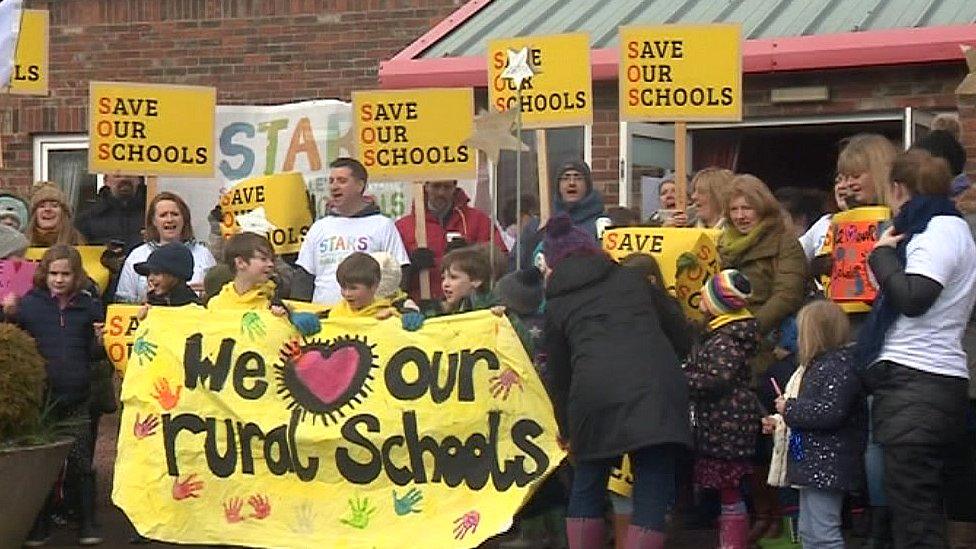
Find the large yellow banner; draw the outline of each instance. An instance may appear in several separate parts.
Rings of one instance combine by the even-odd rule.
[[[737,24],[626,26],[620,28],[619,101],[620,119],[628,121],[687,121],[742,120],[742,97],[741,26]]]
[[[590,125],[593,117],[589,35],[583,33],[497,39],[489,42],[488,51],[489,103],[495,111],[503,112],[521,105],[523,128],[537,128]],[[501,76],[508,65],[511,56],[521,52],[526,47],[527,61],[536,73],[522,84],[522,92],[520,97],[516,85]]]
[[[214,126],[216,91],[213,87],[107,82],[92,81],[89,92],[89,171],[93,173],[120,173],[199,177],[212,177],[214,173]]]
[[[626,227],[609,229],[605,232],[602,239],[603,247],[614,260],[619,261],[634,253],[645,253],[655,258],[662,272],[664,285],[680,302],[685,313],[689,318],[701,320],[701,314],[698,308],[702,286],[709,277],[722,270],[716,244],[720,231],[711,229],[678,228]]]
[[[37,95],[48,95],[49,67],[49,12],[45,10],[22,10],[21,26],[15,53],[14,71],[11,77],[8,93],[14,94]]]
[[[471,136],[473,129],[473,91],[469,88],[451,89],[423,89],[368,91],[354,91],[352,95],[357,156],[368,170],[371,181],[398,181],[476,178],[476,151],[462,142]]]
[[[307,192],[303,175],[296,171],[247,179],[235,185],[221,197],[220,203],[222,216],[220,227],[222,235],[227,238],[240,231],[243,225],[251,224],[250,230],[258,229],[265,234],[278,254],[298,252],[305,235],[313,222],[312,213],[306,198]]]
[[[349,319],[325,322],[324,332],[303,341],[288,322],[266,312],[238,311],[213,312],[190,306],[179,308],[154,308],[135,333],[137,341],[122,388],[123,411],[112,499],[147,537],[177,543],[238,544],[253,547],[473,547],[507,528],[520,505],[565,456],[556,443],[556,429],[551,404],[509,321],[486,311],[429,320],[422,330],[412,333],[401,330],[397,320]]]

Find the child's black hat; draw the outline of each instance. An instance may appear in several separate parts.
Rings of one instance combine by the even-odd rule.
[[[147,276],[151,273],[167,273],[185,282],[192,278],[194,260],[190,251],[183,243],[170,243],[157,248],[151,253],[146,261],[134,265],[134,271],[143,276]]]

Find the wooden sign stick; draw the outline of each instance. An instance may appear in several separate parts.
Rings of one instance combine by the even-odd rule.
[[[680,121],[674,123],[675,136],[674,145],[674,178],[676,189],[676,209],[683,212],[687,210],[687,169],[686,162],[687,156],[686,152],[687,132],[687,127],[686,122]]]
[[[417,246],[425,248],[428,246],[426,226],[426,205],[424,189],[424,183],[419,181],[414,183],[414,196],[415,238]],[[431,288],[429,274],[429,269],[423,269],[418,274],[419,278],[420,292],[421,299],[431,299]]]
[[[146,186],[146,193],[147,209],[148,205],[158,193],[158,177],[153,175],[145,175],[144,179]]]
[[[537,129],[535,133],[539,188],[539,201],[540,227],[544,226],[551,214],[550,205],[551,194],[548,165],[548,156],[547,137],[545,129]]]

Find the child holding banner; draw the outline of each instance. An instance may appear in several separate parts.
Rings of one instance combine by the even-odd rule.
[[[271,310],[276,316],[287,317],[302,335],[312,335],[321,330],[320,322],[314,313],[298,312],[289,312],[276,294],[276,285],[271,279],[274,272],[274,261],[275,255],[271,244],[264,236],[246,232],[234,235],[227,242],[224,252],[226,262],[235,270],[234,279],[224,285],[218,294],[210,298],[207,304],[207,309],[230,308],[228,309]]]
[[[390,299],[382,296],[377,297],[378,289],[382,280],[382,271],[379,262],[369,254],[361,252],[354,252],[345,258],[337,268],[336,275],[340,288],[342,299],[329,312],[329,318],[375,318],[381,320],[400,315],[403,329],[410,331],[416,331],[422,327],[424,317],[417,309],[397,309]]]
[[[192,277],[193,261],[192,254],[186,246],[180,243],[169,243],[153,251],[145,262],[135,264],[134,269],[139,275],[147,277],[150,289],[147,298],[147,303],[140,312],[140,321],[144,318],[150,305],[170,306],[179,306],[191,304],[201,304],[199,296],[187,285],[187,281]]]
[[[91,362],[103,355],[102,334],[104,311],[98,299],[84,289],[89,282],[83,269],[80,254],[68,245],[59,244],[51,247],[44,253],[34,277],[34,288],[20,300],[10,294],[3,301],[4,320],[15,322],[35,339],[46,364],[48,391],[54,406],[52,413],[54,420],[71,422],[71,435],[76,438],[67,460],[65,482],[78,488],[77,510],[80,521],[78,541],[79,545],[94,545],[103,542],[95,523],[95,481],[92,469],[92,450],[94,442],[88,419],[91,394]],[[39,547],[45,543],[50,533],[51,498],[39,514],[27,542]]]
[[[720,520],[720,547],[731,549],[744,549],[748,546],[749,520],[741,490],[742,481],[752,472],[751,460],[754,455],[761,417],[757,397],[751,388],[751,376],[749,361],[756,353],[759,345],[758,322],[746,308],[752,288],[748,279],[738,271],[728,268],[711,277],[702,289],[700,307],[708,322],[703,341],[694,348],[685,364],[685,374],[688,381],[691,406],[692,427],[695,435],[697,457],[694,467],[694,483],[700,488],[720,491],[722,506]]]

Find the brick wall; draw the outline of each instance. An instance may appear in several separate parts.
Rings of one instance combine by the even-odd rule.
[[[376,87],[379,62],[393,56],[459,7],[460,0],[26,0],[25,7],[50,10],[50,98],[0,96],[0,130],[2,134],[4,168],[0,172],[7,185],[23,190],[32,183],[32,133],[86,132],[88,81],[93,80],[152,82],[216,86],[220,104],[273,104],[320,98],[349,99],[351,90]]]
[[[803,73],[781,73],[746,75],[744,82],[745,107],[744,117],[790,117],[898,110],[908,106],[930,109],[959,109],[964,134],[962,143],[967,147],[969,172],[976,172],[976,96],[958,101],[953,92],[967,72],[964,62],[957,63],[849,69]],[[597,187],[603,192],[608,203],[618,203],[618,173],[619,135],[616,82],[596,82],[594,86],[593,169]],[[830,100],[822,103],[796,104],[771,104],[769,91],[776,87],[826,85],[830,90]]]

